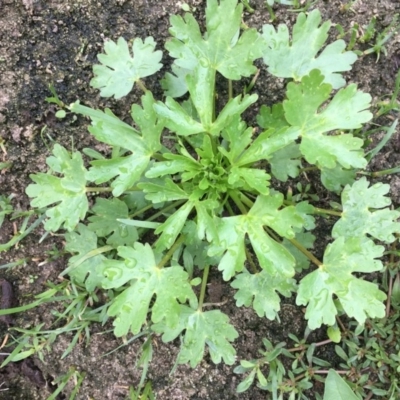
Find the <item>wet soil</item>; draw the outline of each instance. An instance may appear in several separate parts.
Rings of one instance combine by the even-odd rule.
[[[160,49],[168,38],[169,15],[183,12],[177,0],[0,0],[0,139],[4,144],[0,154],[0,162],[11,162],[11,167],[0,172],[0,195],[11,196],[14,209],[24,211],[29,209],[29,200],[25,194],[25,188],[30,182],[29,174],[46,170],[45,159],[53,142],[79,149],[97,145],[86,131],[86,119],[68,117],[62,121],[55,118],[55,106],[43,101],[50,93],[47,86],[53,84],[60,98],[67,104],[79,99],[86,104],[101,108],[108,106],[119,116],[125,116],[131,103],[137,101],[141,93],[137,90],[121,101],[101,99],[98,92],[89,87],[93,64],[106,39],[154,36]],[[109,355],[104,355],[122,344],[113,337],[110,325],[103,326],[92,324],[90,343],[79,342],[67,358],[60,358],[72,339],[71,335],[61,335],[41,359],[36,355],[24,362],[11,364],[0,371],[0,399],[47,399],[55,389],[54,380],[67,373],[71,365],[86,375],[76,399],[117,400],[126,398],[129,386],[137,386],[141,373],[135,366],[141,343],[141,339]],[[253,387],[240,396],[235,390],[239,380],[231,366],[214,365],[207,356],[196,369],[180,365],[174,374],[170,375],[179,347],[179,341],[166,345],[157,337],[153,343],[155,351],[148,375],[158,399],[194,400],[267,399],[267,393]],[[66,260],[63,256],[63,237],[49,235],[39,243],[45,231],[39,228],[9,251],[0,253],[0,266],[22,260],[20,264],[11,269],[0,271],[0,276],[12,283],[16,304],[26,304],[47,288],[46,282],[59,282],[58,274],[66,268]],[[302,310],[293,306],[293,299],[285,299],[280,315],[281,323],[260,319],[251,309],[235,307],[232,288],[224,286],[219,274],[211,274],[209,296],[216,302],[225,302],[222,308],[240,334],[235,343],[239,359],[256,358],[264,336],[274,343],[288,341],[288,332],[301,336],[306,328]],[[382,54],[377,62],[375,54],[361,57],[346,78],[348,82],[356,82],[362,90],[371,93],[375,103],[389,97],[393,91],[395,77],[400,61],[400,36],[394,36],[387,45],[387,54]],[[346,32],[357,22],[360,27],[368,24],[373,16],[377,16],[377,29],[382,30],[400,10],[399,0],[359,0],[348,12],[343,9],[345,2],[339,0],[321,1],[314,6],[321,10],[323,18],[341,24]],[[263,67],[254,90],[260,97],[258,106],[283,100],[284,83],[267,75]],[[397,131],[390,145],[386,146],[370,165],[371,170],[387,169],[400,164],[400,137]],[[46,305],[19,315],[12,320],[15,326],[29,328],[52,321],[53,305]],[[256,12],[245,14],[244,23],[259,28],[270,19],[263,0],[250,1]],[[0,243],[7,242],[21,223],[21,219],[14,221],[6,220],[0,230]],[[274,24],[283,23],[293,24],[297,14],[288,11],[288,7],[277,6]],[[400,203],[400,177],[389,175],[383,179],[391,185],[391,193],[396,206]],[[164,70],[145,81],[157,99],[163,97],[159,80],[163,75]],[[199,20],[204,20],[205,0],[188,1]],[[398,116],[393,112],[374,122],[387,126]],[[75,384],[71,380],[57,399],[68,398]],[[330,226],[321,225],[317,241],[325,241]],[[331,359],[332,349],[327,346],[320,349],[318,357]],[[2,324],[0,342],[6,335],[7,325]],[[337,36],[337,30],[331,28],[331,40]],[[172,61],[164,58],[165,68]],[[383,134],[378,132],[375,141]]]

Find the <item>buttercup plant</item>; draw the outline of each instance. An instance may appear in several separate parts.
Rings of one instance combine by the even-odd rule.
[[[346,83],[341,73],[350,70],[357,57],[341,39],[325,46],[331,22],[322,23],[319,11],[299,14],[291,36],[287,25],[264,25],[261,33],[252,28],[241,31],[243,5],[234,0],[207,0],[205,29],[203,33],[192,14],[171,17],[171,39],[164,46],[174,61],[161,83],[167,98],[157,101],[141,79],[160,71],[162,55],[153,38],[135,39],[131,47],[123,38],[107,41],[93,69],[92,87],[100,89],[101,96],[121,99],[134,88],[143,89],[141,105],[133,104],[131,108],[132,125],[122,121],[110,109],[96,110],[75,102],[68,108],[70,112],[91,118],[89,132],[99,141],[110,146],[110,155],[106,156],[88,148],[84,153],[93,159],[87,169],[80,151],[71,152],[57,144],[47,161],[49,172],[31,175],[33,183],[26,188],[33,207],[46,208],[45,230],[53,232],[65,229],[66,250],[72,255],[65,271],[74,284],[92,293],[100,289],[110,294],[107,315],[113,319],[114,333],[118,337],[139,333],[145,325],[168,343],[181,335],[181,347],[177,362],[198,366],[207,349],[214,363],[234,364],[236,353],[232,343],[239,335],[226,315],[214,305],[213,309],[204,309],[207,279],[211,268],[217,268],[226,282],[235,289],[236,306],[253,307],[260,318],[277,319],[280,308],[280,295],[289,297],[295,294],[297,305],[306,307],[305,317],[311,330],[328,325],[330,335],[337,336],[336,316],[345,314],[362,325],[366,319],[385,316],[385,293],[368,280],[368,274],[383,270],[384,244],[392,243],[400,231],[399,212],[390,209],[389,185],[368,182],[365,177],[356,180],[356,171],[365,169],[368,163],[363,147],[364,141],[351,133],[371,120],[371,96]],[[257,94],[234,95],[231,82],[253,76],[257,71],[254,60],[262,60],[269,74],[289,80],[284,101],[270,107],[262,105],[255,125],[242,118],[243,113],[258,101]],[[341,194],[341,209],[321,209],[312,204],[313,197],[286,196],[273,188],[272,178],[285,182],[300,175],[305,167],[320,171],[321,182],[328,190]],[[337,219],[321,261],[312,252],[316,215],[328,215]],[[229,95],[222,109],[216,108],[216,81],[221,76],[228,81]],[[97,196],[93,206],[89,205],[88,194]],[[304,277],[296,280],[301,271]]]

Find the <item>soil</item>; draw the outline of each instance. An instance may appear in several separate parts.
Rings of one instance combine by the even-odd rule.
[[[183,13],[178,0],[0,0],[0,140],[4,140],[4,149],[0,151],[0,161],[12,163],[11,167],[0,172],[0,195],[11,196],[14,209],[24,211],[30,208],[25,189],[30,182],[29,174],[47,170],[45,160],[54,141],[70,148],[98,147],[86,130],[87,122],[84,118],[59,120],[55,118],[56,107],[44,101],[49,94],[49,84],[53,84],[62,101],[68,104],[78,99],[94,107],[109,107],[118,115],[125,116],[131,103],[137,101],[141,94],[139,89],[121,101],[103,99],[89,85],[93,65],[105,39],[130,38],[153,36],[161,49],[167,39],[170,14]],[[86,375],[76,399],[116,400],[127,398],[129,386],[137,387],[141,371],[134,367],[142,339],[109,354],[104,355],[122,344],[111,333],[111,325],[92,324],[90,343],[79,342],[68,357],[60,359],[73,335],[60,335],[41,361],[37,354],[23,362],[11,364],[0,371],[0,399],[46,400],[56,389],[55,380],[67,373],[72,366]],[[235,392],[240,379],[230,366],[214,365],[208,355],[195,370],[187,366],[179,366],[174,374],[170,374],[179,348],[179,341],[165,344],[157,337],[153,343],[155,351],[148,375],[158,399],[190,400],[267,399],[268,395],[254,386],[241,395]],[[20,261],[20,265],[0,271],[0,277],[12,283],[16,305],[31,303],[34,295],[47,289],[46,282],[59,282],[59,275],[66,267],[67,258],[63,254],[63,238],[55,235],[43,237],[44,229],[38,228],[10,250],[0,254],[0,266]],[[218,273],[211,274],[209,295],[215,301],[226,301],[222,307],[241,336],[234,343],[239,359],[257,358],[264,336],[274,343],[288,340],[289,332],[301,337],[306,326],[302,310],[292,305],[293,299],[284,299],[279,322],[260,319],[251,309],[235,307],[233,291],[224,285]],[[381,54],[377,62],[376,54],[360,57],[353,70],[345,75],[348,82],[357,82],[361,90],[371,93],[375,103],[391,95],[400,61],[400,36],[395,36],[386,44],[387,54]],[[317,1],[324,20],[329,19],[335,24],[341,24],[346,32],[356,23],[361,27],[367,25],[373,16],[377,16],[377,30],[381,31],[400,10],[399,0],[358,0],[348,12],[342,8],[348,1]],[[283,100],[283,81],[268,76],[264,66],[253,90],[260,95],[258,106]],[[53,319],[52,311],[57,306],[50,304],[20,314],[13,319],[13,326],[30,329],[43,323],[47,326]],[[371,170],[387,169],[400,164],[400,139],[398,131],[389,145],[384,148],[369,166]],[[259,29],[270,19],[263,0],[252,0],[251,4],[256,11],[252,14],[246,12],[244,22]],[[160,73],[146,80],[146,84],[157,99],[163,97],[159,81],[172,60],[164,59],[165,67]],[[276,18],[273,24],[286,23],[293,25],[297,15],[284,6],[275,6]],[[23,220],[7,220],[0,229],[0,243],[6,243]],[[400,177],[389,175],[383,179],[391,185],[391,194],[396,207],[400,202]],[[186,2],[196,9],[196,17],[203,22],[205,1],[194,0]],[[68,399],[75,382],[69,381],[57,399]],[[397,116],[395,111],[374,122],[388,126]],[[318,357],[331,359],[332,349],[327,346],[320,349]],[[320,226],[318,241],[325,241],[328,227]],[[7,325],[2,327],[0,339],[6,336]],[[337,36],[337,30],[331,28],[331,40]],[[315,338],[325,338],[322,331],[315,333]],[[375,141],[383,135],[378,131]]]

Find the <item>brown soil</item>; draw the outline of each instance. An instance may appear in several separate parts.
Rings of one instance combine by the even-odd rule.
[[[0,135],[7,153],[0,152],[0,160],[12,162],[12,167],[0,173],[0,194],[14,196],[12,203],[15,209],[28,210],[30,205],[24,189],[30,182],[29,174],[46,170],[45,159],[49,154],[47,147],[54,141],[68,147],[81,149],[95,144],[86,129],[87,122],[83,118],[59,120],[55,118],[55,107],[43,101],[49,94],[48,85],[52,83],[61,99],[67,104],[79,99],[86,104],[102,108],[107,105],[119,115],[125,115],[131,103],[137,100],[141,94],[138,90],[122,101],[103,100],[89,85],[96,54],[102,50],[104,38],[116,39],[121,35],[127,38],[153,36],[161,49],[168,36],[169,15],[182,12],[178,0],[0,0]],[[108,324],[104,327],[92,324],[90,344],[78,343],[70,355],[61,361],[61,356],[72,339],[70,335],[61,335],[42,360],[35,356],[24,362],[12,364],[0,371],[0,399],[46,399],[55,389],[53,381],[67,372],[72,365],[87,375],[76,399],[117,400],[126,398],[129,386],[136,386],[140,379],[140,371],[134,367],[142,339],[109,355],[103,355],[122,344],[113,335]],[[174,374],[170,375],[179,347],[179,341],[165,345],[159,337],[153,343],[155,351],[148,375],[158,399],[192,400],[265,399],[269,395],[255,387],[240,395],[235,391],[240,379],[230,366],[214,365],[207,356],[196,369],[180,365]],[[59,282],[58,274],[65,269],[67,257],[51,257],[50,251],[57,249],[62,253],[63,237],[49,236],[39,243],[45,230],[38,228],[17,246],[0,254],[0,266],[26,258],[25,263],[0,273],[0,277],[12,282],[17,304],[26,304],[32,301],[34,295],[46,290],[46,281]],[[217,301],[227,300],[222,308],[240,334],[234,345],[238,353],[238,360],[256,358],[264,336],[275,343],[288,340],[288,332],[301,336],[305,327],[302,311],[292,305],[293,299],[287,300],[281,311],[281,323],[260,319],[251,309],[235,307],[232,290],[224,286],[219,274],[212,274],[209,294]],[[400,60],[400,38],[396,35],[387,45],[387,55],[381,54],[378,63],[374,54],[360,58],[351,73],[346,74],[348,82],[357,82],[361,90],[371,93],[375,102],[391,94]],[[341,24],[346,31],[355,23],[366,25],[375,14],[378,20],[377,29],[382,30],[400,10],[399,0],[359,0],[350,11],[342,12],[343,0],[318,1],[323,18]],[[264,68],[254,89],[260,96],[259,106],[282,100],[283,83],[268,76]],[[56,307],[50,304],[19,315],[14,320],[15,326],[29,328],[52,321],[51,311]],[[400,164],[399,137],[396,133],[391,145],[384,148],[371,165],[371,169],[386,169]],[[259,28],[270,19],[262,0],[253,0],[254,14],[246,13],[244,20],[248,25]],[[5,222],[0,231],[0,243],[5,243],[12,237],[15,226],[21,224],[21,220]],[[297,14],[288,11],[288,7],[278,6],[276,24],[286,22],[293,25]],[[394,175],[384,179],[391,184],[393,200],[400,204],[400,178]],[[146,80],[146,84],[159,99],[162,95],[159,81],[163,72]],[[205,0],[186,1],[197,8],[196,16],[203,20]],[[70,381],[58,399],[67,399],[75,383]],[[387,126],[397,116],[393,113],[376,122]],[[320,349],[319,358],[331,358],[331,347]],[[324,240],[327,231],[321,227],[319,239]],[[331,28],[332,39],[338,32]],[[3,328],[0,339],[6,334]],[[170,60],[164,60],[167,68]]]

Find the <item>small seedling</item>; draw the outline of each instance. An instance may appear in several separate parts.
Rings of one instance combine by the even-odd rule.
[[[398,32],[400,28],[400,24],[398,24],[398,13],[393,18],[392,22],[381,32],[376,36],[375,44],[370,48],[364,51],[363,54],[366,55],[376,53],[377,57],[376,61],[378,62],[380,57],[381,51],[386,57],[387,53],[387,48],[384,46],[392,37],[394,35]]]

